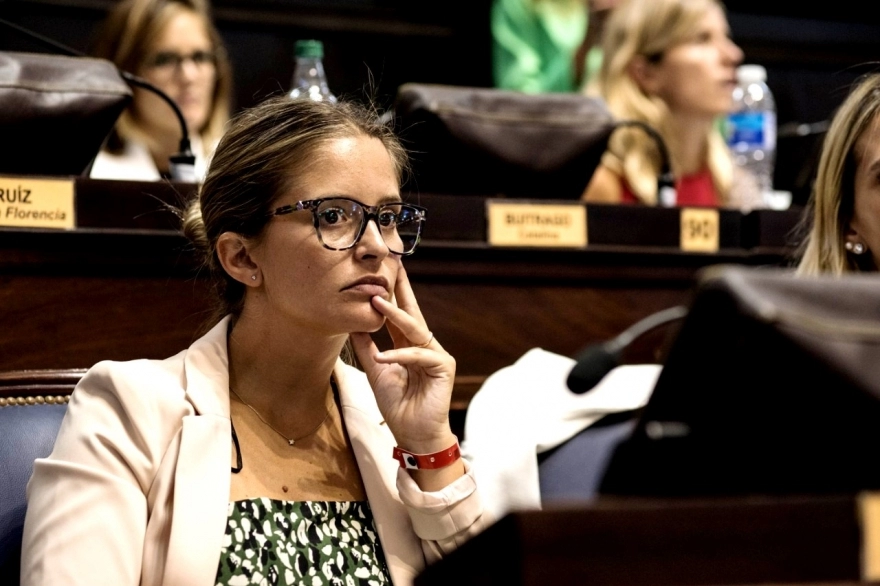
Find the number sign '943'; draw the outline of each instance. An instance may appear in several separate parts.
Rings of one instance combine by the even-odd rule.
[[[716,252],[719,248],[719,213],[717,209],[707,208],[682,208],[680,212],[681,225],[680,246],[681,250],[692,252]]]

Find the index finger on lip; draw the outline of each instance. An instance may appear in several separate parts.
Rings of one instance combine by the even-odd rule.
[[[400,308],[395,306],[379,296],[373,298],[373,305],[381,313],[410,341],[417,339],[420,341],[428,336],[422,332],[428,330],[420,316],[414,316]]]
[[[424,320],[417,302],[409,280],[402,263],[399,269],[395,286],[395,294],[398,305],[403,311],[424,323]]]

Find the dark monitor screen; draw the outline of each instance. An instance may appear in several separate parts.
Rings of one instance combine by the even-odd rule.
[[[690,311],[670,348],[662,373],[631,437],[617,446],[603,477],[599,492],[607,494],[666,496],[849,492],[880,487],[880,279],[878,275],[801,278],[786,270],[737,267],[715,267],[702,274]]]

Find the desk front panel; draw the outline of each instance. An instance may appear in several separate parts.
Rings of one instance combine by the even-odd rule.
[[[775,257],[701,255],[633,249],[576,251],[492,249],[483,246],[429,241],[412,257],[405,261],[420,306],[435,336],[457,360],[458,374],[471,380],[470,393],[484,376],[510,364],[534,346],[569,356],[590,343],[607,340],[649,313],[688,301],[698,269],[719,262],[769,264]],[[188,346],[211,315],[212,299],[209,281],[197,271],[186,241],[176,233],[158,230],[81,229],[69,232],[0,229],[0,366],[2,370],[36,368],[82,368],[104,359],[164,358]],[[656,361],[660,334],[632,350],[630,361]],[[380,346],[388,343],[387,336],[377,335]]]

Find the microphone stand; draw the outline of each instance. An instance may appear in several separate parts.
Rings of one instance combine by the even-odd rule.
[[[167,103],[176,116],[182,132],[182,137],[179,143],[179,152],[169,158],[172,180],[193,183],[198,182],[195,173],[195,157],[192,151],[189,133],[184,117],[177,104],[164,92],[149,82],[130,73],[117,68],[120,75],[129,85],[139,87],[154,93]],[[89,56],[59,42],[4,19],[0,17],[0,23],[55,49],[68,56],[89,58]]]
[[[122,78],[131,85],[152,91],[165,101],[172,109],[182,129],[182,137],[179,144],[179,152],[169,157],[172,179],[192,183],[198,182],[195,173],[195,157],[192,151],[187,127],[181,111],[175,102],[164,92],[142,78],[118,69]]]
[[[674,177],[670,165],[670,158],[665,142],[659,133],[651,126],[641,121],[635,120],[624,120],[615,123],[615,129],[623,127],[635,127],[640,129],[654,140],[660,153],[661,165],[660,172],[658,176],[658,202],[665,207],[675,207],[677,200],[677,196]]]
[[[684,306],[675,306],[654,313],[637,322],[611,340],[590,346],[580,353],[576,359],[576,363],[567,377],[567,385],[570,391],[577,394],[585,393],[593,388],[612,370],[619,365],[623,351],[633,342],[650,331],[665,324],[684,318],[689,310]]]

